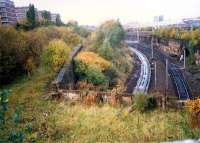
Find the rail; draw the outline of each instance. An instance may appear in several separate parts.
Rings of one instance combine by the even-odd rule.
[[[186,100],[191,98],[190,95],[188,88],[188,86],[182,74],[182,73],[178,67],[174,64],[170,64],[169,67],[170,67],[169,70],[171,76],[176,86],[176,90],[179,98],[181,100]]]
[[[180,99],[178,100],[184,100],[191,99],[192,97],[189,86],[182,73],[182,72],[177,65],[173,64],[171,62],[169,64],[169,69],[168,67],[169,74],[172,80],[176,90],[178,98]],[[166,59],[169,59],[169,62],[171,57],[169,57],[158,50],[154,48],[154,58],[158,59],[159,60],[164,64],[165,64]],[[140,47],[144,47],[143,48],[139,48],[139,50],[145,53],[146,52],[151,52],[151,48],[145,45],[141,44],[140,45],[139,43]]]
[[[136,49],[135,49],[131,47],[129,48],[137,55],[141,62],[141,67],[140,76],[138,80],[135,88],[134,89],[133,93],[135,94],[139,93],[143,93],[147,94],[148,89],[149,87],[151,75],[151,69],[150,64],[146,56],[142,53]]]

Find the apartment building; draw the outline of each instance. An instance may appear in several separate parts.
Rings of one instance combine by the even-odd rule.
[[[59,17],[59,14],[53,13],[51,13],[51,22],[56,23],[56,19],[58,15]]]
[[[29,9],[29,6],[19,7],[15,7],[14,2],[10,0],[0,0],[0,21],[2,25],[6,25],[11,24],[13,25],[17,23],[18,22],[22,21],[27,20],[27,13]],[[40,21],[44,20],[43,13],[46,12],[45,10],[41,11],[39,11],[36,9],[35,8],[35,12],[36,18],[39,22]],[[56,23],[56,19],[59,14],[53,13],[52,13],[49,11],[47,11],[50,15],[49,20],[52,22]]]
[[[28,5],[27,7],[17,7],[15,8],[17,20],[18,22],[23,21],[27,19],[27,12],[29,9]]]
[[[50,20],[51,18],[51,12],[50,11],[42,10],[37,12],[38,17],[38,21],[40,21],[44,20],[43,14],[44,12],[48,12],[50,15]]]
[[[2,25],[3,25],[13,24],[11,25],[16,24],[17,18],[16,20],[16,16],[14,2],[10,0],[0,0],[0,16],[1,20],[0,20]]]
[[[18,22],[22,21],[27,20],[27,13],[29,9],[29,6],[24,6],[26,7],[16,7],[15,9],[16,13],[17,21]],[[36,8],[35,9],[35,14],[37,20],[38,18],[38,12]]]

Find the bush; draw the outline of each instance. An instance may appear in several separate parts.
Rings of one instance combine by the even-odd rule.
[[[77,80],[86,81],[95,85],[104,85],[106,86],[108,82],[106,79],[106,78],[101,71],[102,70],[98,67],[94,65],[88,65],[81,61],[75,61],[75,73]]]
[[[35,67],[39,66],[42,52],[43,52],[43,48],[46,43],[45,44],[46,39],[44,37],[41,33],[30,31],[32,32],[24,32],[15,30],[13,27],[1,27],[0,30],[0,75],[4,75],[5,76],[0,76],[1,84],[5,84],[10,82],[14,80],[16,76],[24,74],[27,71],[30,75],[33,71]]]
[[[110,42],[108,40],[104,40],[103,44],[102,45],[97,51],[98,54],[99,52],[99,55],[108,60],[112,61],[114,56],[113,54],[115,53],[113,53],[114,51],[111,46]]]
[[[111,68],[111,63],[108,61],[104,59],[98,55],[92,52],[82,52],[78,54],[75,60],[75,73],[78,81],[79,80],[86,81],[95,85],[100,85],[104,87],[106,87],[109,85],[108,83],[110,79],[108,76],[110,74],[104,75],[104,73],[108,73],[108,72]]]
[[[148,108],[148,104],[149,106],[148,101],[148,97],[142,93],[139,93],[135,95],[134,98],[134,103],[133,103],[136,110],[137,110],[141,112],[143,112],[147,110]]]
[[[43,56],[43,60],[45,65],[47,65],[53,69],[55,71],[57,71],[64,63],[65,62],[68,60],[69,56],[70,48],[66,45],[64,41],[60,40],[54,40],[50,42],[48,46],[45,50]]]
[[[116,69],[114,67],[110,67],[112,68],[107,69],[104,71],[104,75],[105,75],[109,82],[109,87],[113,87],[117,85],[118,83],[118,76],[119,76]]]
[[[144,112],[148,110],[151,110],[157,107],[157,103],[156,100],[152,97],[150,97],[142,93],[139,93],[134,96],[134,101],[133,106],[134,104],[135,109],[141,112]]]
[[[80,37],[73,29],[65,27],[57,27],[51,26],[49,27],[42,27],[35,30],[35,31],[39,33],[45,38],[47,42],[52,40],[59,39],[63,40],[70,48],[74,48],[73,47],[78,45],[81,41]]]
[[[190,121],[189,121],[191,126],[195,128],[200,128],[200,99],[195,99],[197,100],[193,100],[187,101],[186,106],[187,104],[187,108],[189,112],[190,116]]]
[[[76,58],[76,61],[81,61],[87,65],[91,65],[96,66],[99,68],[100,68],[101,71],[103,71],[110,68],[111,67],[111,63],[108,61],[104,59],[98,55],[93,52],[82,52],[78,54]]]
[[[0,27],[0,76],[0,84],[4,84],[8,83],[13,80],[16,76],[21,74],[24,73],[24,64],[26,60],[26,51],[27,45],[26,40],[27,40],[25,35],[21,32],[16,31],[13,27]]]

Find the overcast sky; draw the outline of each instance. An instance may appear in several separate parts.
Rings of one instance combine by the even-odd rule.
[[[49,10],[52,12],[60,13],[63,21],[66,22],[69,20],[77,20],[80,24],[97,25],[108,19],[117,19],[119,18],[122,23],[127,23],[135,21],[140,22],[152,22],[154,16],[159,15],[164,15],[166,20],[172,19],[172,20],[184,18],[195,17],[200,17],[200,0],[14,0],[16,6],[25,6],[31,3],[35,5],[39,10]]]

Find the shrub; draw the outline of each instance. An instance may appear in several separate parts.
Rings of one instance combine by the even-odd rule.
[[[45,64],[49,66],[55,71],[57,71],[64,63],[65,62],[66,62],[69,57],[70,48],[61,40],[54,40],[50,42],[48,46],[45,50],[43,56],[43,60]]]
[[[8,83],[8,82],[13,80],[16,76],[21,74],[24,73],[24,64],[26,60],[26,51],[27,45],[26,40],[27,40],[25,35],[21,32],[16,31],[13,27],[0,27],[0,69],[0,84],[3,84]]]
[[[70,48],[71,46],[71,48],[78,45],[79,43],[80,45],[81,40],[79,35],[71,28],[61,27],[57,27],[56,30],[57,32],[61,33],[61,37],[64,42],[66,42],[67,46],[68,44]]]
[[[82,52],[78,54],[76,58],[77,61],[81,61],[87,65],[91,65],[96,66],[99,68],[100,68],[101,71],[103,71],[111,67],[111,63],[108,61],[104,59],[98,55],[92,52]]]
[[[118,83],[118,76],[119,76],[116,69],[114,67],[110,67],[110,68],[105,70],[104,72],[104,76],[105,75],[109,82],[109,87],[113,87],[117,85]]]
[[[75,73],[77,80],[88,81],[86,82],[93,83],[95,85],[107,85],[107,81],[108,82],[105,77],[101,71],[101,69],[94,65],[88,65],[81,61],[75,61]]]
[[[92,83],[97,86],[98,85],[102,85],[103,87],[107,87],[109,79],[104,75],[104,71],[109,71],[107,70],[111,69],[111,63],[108,61],[104,59],[98,55],[92,52],[82,52],[78,54],[75,60],[75,73],[78,80],[82,80],[86,81],[90,83]]]
[[[142,93],[139,93],[135,95],[134,98],[134,103],[133,103],[136,110],[137,110],[141,112],[143,112],[147,110],[148,108],[148,104],[149,106],[148,101],[148,97]]]
[[[187,104],[187,108],[190,114],[190,118],[189,120],[192,127],[196,128],[200,128],[200,99],[195,99],[197,100],[193,100],[187,101],[186,106]]]
[[[33,72],[35,66],[39,66],[42,52],[43,52],[43,48],[46,43],[45,42],[46,40],[44,36],[40,33],[31,31],[29,32],[16,31],[13,27],[0,27],[0,74],[5,76],[0,76],[1,84],[5,84],[10,82],[14,80],[16,76],[24,74],[26,72],[30,73],[29,74]]]
[[[110,42],[106,39],[106,41],[105,39],[102,45],[97,51],[99,54],[99,55],[108,60],[112,61],[114,56],[113,53],[114,55],[113,51],[114,51],[111,46]]]
[[[134,103],[133,103],[135,108],[139,111],[142,112],[144,112],[148,110],[151,110],[157,107],[157,101],[154,99],[156,98],[150,97],[149,96],[144,94],[145,93],[139,93],[135,95],[134,98]]]

